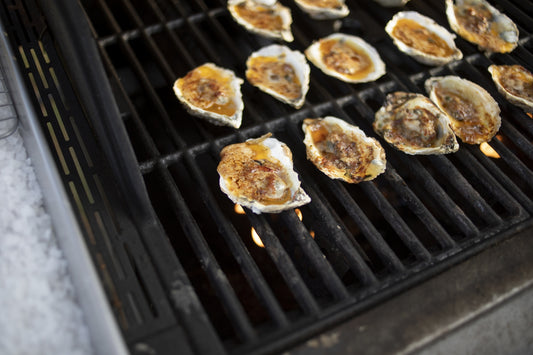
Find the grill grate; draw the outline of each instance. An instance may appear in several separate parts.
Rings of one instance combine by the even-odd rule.
[[[343,309],[361,309],[360,305],[413,276],[527,219],[531,211],[531,139],[533,132],[530,117],[503,102],[494,89],[485,69],[492,62],[530,63],[531,17],[512,2],[499,2],[513,16],[521,31],[521,47],[510,55],[483,56],[471,45],[460,39],[458,43],[466,59],[440,68],[427,68],[400,54],[391,44],[382,29],[392,14],[369,1],[363,4],[348,2],[354,15],[336,23],[311,21],[292,6],[295,17],[293,48],[303,50],[314,40],[338,29],[367,39],[377,47],[387,64],[388,74],[375,83],[351,85],[332,80],[313,67],[309,94],[305,106],[298,112],[259,92],[248,84],[243,85],[245,112],[243,127],[237,131],[208,125],[188,116],[169,90],[175,79],[203,62],[210,61],[235,70],[242,78],[247,55],[270,41],[250,34],[233,22],[222,1],[209,3],[201,0],[191,3],[158,1],[140,2],[125,0],[111,4],[101,1],[85,2],[108,73],[117,88],[115,92],[155,209],[207,312],[227,350],[238,352],[255,349],[287,334],[297,334],[299,329]],[[386,93],[396,90],[423,92],[423,81],[430,75],[458,74],[489,88],[503,109],[504,122],[498,137],[490,144],[503,158],[496,161],[481,154],[476,147],[464,146],[454,156],[412,157],[392,150],[385,144],[389,163],[385,175],[377,180],[353,186],[330,180],[317,172],[305,158],[300,127],[302,118],[335,115],[358,125],[370,135],[374,112],[381,106]],[[226,145],[269,132],[289,145],[294,155],[296,169],[313,202],[301,208],[303,221],[292,211],[275,216],[235,215],[232,205],[218,189],[216,170],[219,151]],[[407,7],[419,11],[445,24],[442,3],[427,4],[415,2]],[[261,250],[250,241],[250,226],[260,235],[266,249]]]
[[[492,86],[485,69],[492,62],[511,62],[528,63],[531,26],[530,15],[511,2],[500,2],[500,6],[514,18],[521,30],[522,46],[511,55],[483,56],[471,45],[459,38],[458,42],[467,59],[441,68],[429,69],[398,53],[384,34],[383,27],[392,14],[369,1],[364,4],[348,2],[354,15],[337,23],[312,21],[293,7],[295,41],[290,47],[302,50],[313,40],[332,32],[334,28],[362,36],[375,45],[386,62],[389,74],[375,83],[350,85],[328,78],[313,67],[308,100],[301,110],[295,111],[244,84],[245,113],[243,127],[238,131],[210,126],[189,117],[174,98],[170,89],[174,80],[207,60],[235,70],[242,77],[247,54],[270,42],[246,32],[232,21],[222,2],[209,3],[199,0],[193,3],[154,1],[145,3],[123,0],[113,7],[104,1],[85,2],[109,75],[118,87],[117,94],[152,200],[180,260],[185,260],[191,251],[197,259],[185,265],[197,290],[200,298],[228,350],[243,351],[301,327],[301,321],[309,326],[314,320],[358,304],[370,294],[377,294],[394,284],[526,219],[531,209],[531,120],[523,113],[503,102]],[[491,144],[503,158],[496,162],[479,153],[478,148],[463,145],[456,155],[444,157],[410,157],[386,147],[389,164],[385,175],[375,181],[352,186],[330,180],[318,173],[306,159],[299,127],[303,118],[334,115],[356,124],[372,135],[373,115],[389,91],[400,90],[423,92],[423,81],[430,75],[458,74],[489,88],[503,108],[504,123],[498,137]],[[224,146],[269,132],[291,147],[304,189],[311,195],[313,203],[301,208],[304,217],[301,223],[293,211],[274,216],[235,216],[231,205],[218,189],[216,170],[219,150]],[[410,7],[444,23],[443,4],[414,2]],[[250,242],[249,231],[251,225],[261,237],[266,249],[260,251]],[[285,284],[274,283],[264,275],[275,269]],[[283,300],[287,291],[293,297],[289,303]],[[225,327],[228,321],[233,325],[232,332]],[[180,253],[186,242],[191,247]],[[250,289],[243,293],[241,283]],[[253,315],[260,306],[260,316]],[[203,267],[200,278],[197,266]]]
[[[351,85],[326,76],[312,66],[310,88],[304,108],[295,110],[262,93],[246,82],[242,88],[246,107],[242,127],[238,130],[210,125],[190,117],[175,98],[171,88],[174,80],[206,60],[234,70],[242,78],[248,54],[272,42],[248,33],[233,21],[222,0],[173,1],[169,0],[83,0],[82,4],[89,20],[125,126],[154,209],[166,235],[162,237],[140,231],[145,250],[128,238],[133,230],[115,231],[119,240],[110,250],[119,251],[128,276],[120,276],[135,292],[116,290],[115,297],[126,304],[124,318],[131,323],[119,322],[132,349],[142,351],[140,344],[161,342],[156,348],[162,352],[175,351],[168,339],[183,336],[191,340],[193,351],[218,353],[221,345],[227,353],[266,352],[279,350],[398,293],[517,230],[531,224],[533,209],[533,119],[509,104],[497,93],[486,69],[490,64],[517,63],[528,67],[533,61],[533,14],[530,7],[517,0],[500,0],[496,5],[516,22],[521,34],[520,47],[510,54],[485,56],[461,38],[456,41],[466,58],[439,68],[425,67],[398,52],[382,29],[396,10],[384,9],[372,1],[346,1],[353,14],[341,21],[313,21],[287,0],[294,17],[292,49],[304,50],[312,41],[338,30],[360,36],[376,46],[387,66],[387,74],[374,83]],[[387,93],[397,90],[423,92],[423,82],[430,76],[456,74],[482,85],[496,98],[502,110],[503,123],[497,138],[490,143],[502,159],[487,158],[476,146],[463,145],[454,155],[417,157],[398,152],[383,143],[388,159],[387,172],[373,181],[350,185],[328,179],[307,161],[300,126],[304,118],[334,115],[353,123],[373,137],[372,122]],[[295,210],[275,215],[236,214],[232,204],[218,188],[217,164],[222,147],[270,132],[291,148],[303,188],[312,197],[312,204],[301,207],[302,221]],[[405,7],[428,15],[447,28],[443,2],[412,1]],[[265,248],[255,245],[249,233],[252,227],[260,236]],[[116,276],[102,276],[109,286],[120,281]],[[96,256],[96,262],[109,265],[115,260]],[[185,288],[191,297],[176,292]],[[192,316],[187,303],[194,302]],[[119,216],[126,225],[128,216]],[[190,321],[197,315],[202,321]],[[206,333],[213,337],[205,341]]]

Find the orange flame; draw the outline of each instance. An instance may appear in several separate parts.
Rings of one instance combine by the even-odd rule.
[[[256,245],[262,248],[264,248],[264,245],[261,239],[253,227],[251,229],[251,235],[253,240]]]
[[[303,215],[300,209],[297,208],[294,210],[299,220],[302,221],[303,219]]]
[[[241,215],[245,214],[245,212],[241,205],[237,204],[234,205],[234,210],[237,214]]]
[[[480,147],[479,147],[482,153],[491,158],[498,159],[500,158],[500,156],[488,143],[484,142],[480,144]]]

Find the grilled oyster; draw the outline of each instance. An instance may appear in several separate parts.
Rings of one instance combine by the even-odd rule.
[[[244,27],[249,31],[269,38],[281,39],[287,42],[293,42],[293,36],[290,27],[292,23],[292,18],[290,9],[282,5],[276,1],[271,6],[267,6],[258,2],[251,0],[229,0],[227,6],[235,21]]]
[[[295,0],[295,3],[305,12],[309,14],[311,18],[318,19],[332,19],[345,17],[350,13],[349,8],[345,4],[345,0]]]
[[[373,179],[385,171],[386,167],[385,151],[377,140],[366,136],[362,130],[336,117],[328,116],[324,118],[305,119],[302,126],[305,135],[304,142],[306,146],[307,158],[314,163],[317,168],[332,179],[340,179],[350,183],[356,183]]]
[[[414,11],[404,11],[396,14],[386,25],[385,29],[399,50],[414,58],[421,63],[428,65],[442,65],[462,58],[462,53],[456,46],[454,40],[455,36],[439,25],[432,19]]]
[[[292,51],[288,47],[279,45],[270,45],[255,52],[249,57],[246,63],[247,66],[246,77],[251,84],[281,101],[289,104],[299,109],[303,105],[309,86],[309,75],[310,69],[304,55],[298,51]]]
[[[464,142],[470,144],[478,144],[490,141],[500,128],[501,122],[499,106],[489,93],[478,85],[468,80],[455,76],[429,78],[425,83],[425,87],[432,101],[448,116],[454,133]]]
[[[500,93],[510,102],[528,112],[533,113],[533,74],[521,65],[491,65],[488,69]]]
[[[243,143],[234,144],[224,147],[220,154],[221,160],[217,168],[220,177],[219,182],[220,188],[232,201],[250,209],[256,214],[265,213],[276,213],[310,203],[310,198],[300,186],[300,182],[297,174],[293,169],[292,154],[287,145],[272,137],[270,133],[256,139],[250,139]]]
[[[173,89],[176,95],[181,102],[187,109],[190,114],[203,118],[216,125],[224,125],[239,128],[241,124],[244,105],[240,88],[243,80],[235,76],[233,71],[219,67],[212,63],[206,63],[190,71],[185,77],[177,79],[174,84]]]
[[[373,0],[376,2],[385,7],[398,7],[403,6],[408,2],[411,0]]]
[[[336,33],[314,42],[306,49],[305,54],[309,60],[326,74],[347,82],[353,83],[357,83],[373,81],[385,74],[385,65],[381,59],[376,49],[359,37],[338,33]]]
[[[519,35],[517,27],[512,20],[492,6],[485,0],[446,0],[446,13],[451,29],[468,41],[474,43],[483,51],[505,53],[510,52],[517,46]]]
[[[436,154],[445,154],[457,151],[459,146],[446,115],[426,97],[420,94],[403,92],[395,92],[387,95],[384,105],[376,112],[373,126],[374,130],[390,144],[399,150],[412,155],[419,154],[423,155]]]

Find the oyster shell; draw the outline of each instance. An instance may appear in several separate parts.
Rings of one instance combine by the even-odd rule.
[[[306,146],[307,158],[314,163],[316,167],[329,177],[333,179],[340,179],[350,183],[356,183],[373,179],[386,170],[386,161],[385,152],[381,145],[376,139],[369,137],[359,128],[335,117],[328,116],[323,118],[311,119],[304,119],[302,127],[305,134],[304,142]]]
[[[309,77],[310,69],[304,55],[298,51],[292,51],[288,47],[280,45],[270,45],[259,50],[251,54],[246,63],[247,68],[246,77],[251,84],[281,101],[289,104],[299,109],[303,105],[309,86]]]
[[[255,2],[259,4],[264,5],[268,7],[270,7],[274,6],[277,1],[278,0],[252,0]]]
[[[309,14],[311,18],[318,19],[332,19],[345,17],[350,13],[349,8],[345,4],[345,0],[295,0],[295,3],[305,12]]]
[[[462,53],[456,46],[454,40],[455,36],[439,25],[432,19],[414,11],[404,11],[396,14],[387,24],[385,29],[399,50],[414,58],[421,63],[428,65],[442,65],[462,58]]]
[[[521,65],[491,65],[488,68],[493,80],[497,87],[499,92],[510,102],[528,112],[533,113],[533,74]]]
[[[519,35],[517,27],[511,19],[497,10],[486,1],[482,0],[446,0],[446,13],[451,29],[468,41],[474,43],[482,50],[489,52],[494,52],[505,53],[510,52],[517,46]]]
[[[470,144],[478,144],[490,141],[500,128],[501,122],[499,106],[489,93],[478,85],[468,80],[456,76],[430,77],[425,83],[425,88],[433,102],[448,116],[453,132],[464,142]]]
[[[223,148],[220,154],[221,160],[217,168],[220,177],[219,182],[220,188],[232,201],[250,209],[256,214],[265,213],[276,213],[310,203],[310,198],[300,186],[300,182],[297,174],[293,169],[292,154],[287,145],[274,138],[269,133],[255,139],[250,139],[243,143],[232,144]]]
[[[287,42],[292,42],[294,39],[291,31],[292,17],[290,9],[282,5],[276,1],[271,6],[267,6],[258,2],[251,0],[229,0],[227,7],[236,22],[245,27],[248,31],[270,38],[281,39]]]
[[[384,105],[376,112],[373,126],[374,130],[390,144],[399,150],[411,155],[447,154],[458,150],[459,146],[446,115],[428,98],[420,94],[404,92],[395,92],[387,95]]]
[[[353,83],[357,83],[373,81],[385,74],[385,65],[376,49],[365,41],[358,37],[340,33],[333,34],[314,42],[306,49],[305,54],[309,60],[326,74],[347,82]]]
[[[403,6],[408,2],[411,0],[373,0],[376,2],[385,7],[398,7]]]
[[[240,87],[243,82],[241,78],[236,77],[233,71],[219,67],[212,63],[206,63],[192,70],[185,76],[176,80],[174,84],[173,89],[177,97],[186,108],[190,114],[203,118],[216,125],[224,125],[239,128],[241,124],[244,105],[241,92]]]

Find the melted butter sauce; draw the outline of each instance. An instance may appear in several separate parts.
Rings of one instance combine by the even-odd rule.
[[[262,6],[258,5],[248,5],[247,1],[236,6],[236,11],[238,15],[252,25],[253,27],[268,30],[274,31],[278,31],[282,30],[283,24],[282,18],[274,10],[267,7]]]
[[[353,44],[348,42],[336,39],[330,39],[321,41],[319,51],[320,51],[323,63],[330,69],[339,73],[345,77],[352,80],[356,80],[364,78],[374,71],[374,65],[370,57],[364,50]]]
[[[392,32],[393,36],[407,45],[422,52],[439,57],[446,57],[452,55],[454,51],[444,40],[437,35],[415,21],[411,19],[399,19],[397,22]]]
[[[289,99],[298,99],[301,95],[301,91],[302,87],[293,67],[278,57],[270,57],[262,56],[260,57],[255,57],[250,60],[250,66],[246,73],[247,79],[254,85],[262,85],[280,94]]]
[[[481,107],[471,100],[467,99],[465,94],[448,88],[437,86],[435,92],[439,101],[443,109],[448,115],[452,117],[451,122],[454,133],[463,141],[470,144],[477,144],[481,141],[487,140],[494,128],[495,123],[492,117]]]
[[[516,96],[522,97],[528,100],[533,101],[533,74],[523,67],[519,65],[501,65],[503,66],[498,66],[498,70],[501,84],[505,87],[505,89],[511,93]]]
[[[479,5],[466,5],[456,6],[454,10],[457,21],[460,26],[460,34],[466,39],[484,48],[492,51],[505,53],[511,51],[514,47],[514,43],[505,41],[500,35],[500,27],[496,20],[488,8],[481,4]]]
[[[190,72],[183,78],[179,79],[178,83],[182,88],[183,95],[187,101],[197,107],[210,112],[227,116],[231,116],[235,114],[237,108],[233,98],[234,92],[231,86],[231,78],[215,69],[204,65],[197,68]]]
[[[342,4],[339,0],[305,0],[303,2],[309,5],[318,7],[322,8],[331,9],[339,8],[343,5]]]
[[[284,168],[278,160],[272,157],[270,149],[262,144],[262,142],[255,142],[246,142],[247,147],[253,151],[253,161],[258,165],[253,168],[255,177],[261,180],[260,188],[257,192],[257,200],[266,205],[277,205],[286,203],[291,201],[293,197],[290,188],[290,183],[285,175]]]

